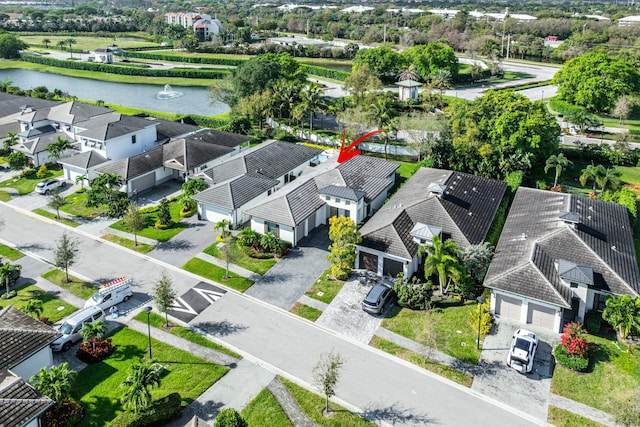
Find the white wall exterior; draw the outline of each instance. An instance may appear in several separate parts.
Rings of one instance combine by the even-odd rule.
[[[325,195],[321,195],[322,200],[331,207],[339,209],[338,216],[345,216],[345,211],[349,211],[349,217],[353,220],[355,224],[358,224],[364,220],[366,212],[363,198],[357,201],[343,199],[332,196]]]
[[[81,142],[82,152],[94,150],[110,160],[119,160],[148,150],[156,146],[157,133],[154,124],[149,127],[105,141],[91,139],[80,136],[77,139]],[[132,143],[132,136],[136,136],[136,143]]]
[[[47,345],[19,364],[10,369],[13,373],[28,382],[31,377],[39,372],[41,368],[48,367],[53,365],[53,360],[51,348]]]
[[[409,261],[406,259],[394,256],[381,251],[376,250],[369,248],[356,245],[356,254],[355,269],[361,268],[359,262],[360,252],[368,253],[373,254],[377,256],[377,269],[376,274],[381,277],[383,276],[384,257],[385,258],[393,260],[403,263],[403,276],[407,281],[416,270],[413,269],[417,263],[415,259],[411,261]]]
[[[520,323],[527,324],[527,316],[529,307],[529,303],[531,303],[553,309],[556,311],[553,332],[560,332],[562,325],[562,308],[537,300],[529,299],[525,297],[494,289],[491,292],[490,311],[491,315],[495,315],[496,295],[503,295],[520,300],[522,302],[521,306],[520,319]]]
[[[294,246],[297,244],[297,240],[295,240],[295,229],[289,226],[279,225],[278,236],[280,239],[290,243]],[[251,222],[251,226],[252,230],[261,234],[265,234],[265,222],[263,219],[252,217]]]

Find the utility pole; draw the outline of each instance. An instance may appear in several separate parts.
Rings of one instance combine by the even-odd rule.
[[[510,49],[510,34],[508,34],[507,44],[506,57],[507,61],[509,59]]]
[[[386,43],[386,23],[383,28],[383,43]]]

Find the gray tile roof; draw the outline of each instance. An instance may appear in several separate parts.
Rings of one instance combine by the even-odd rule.
[[[37,98],[33,98],[21,96],[0,92],[0,117],[4,117],[10,115],[18,113],[21,111],[23,106],[28,105],[32,106],[35,110],[46,110],[59,104],[58,102],[54,101]]]
[[[400,164],[381,159],[362,155],[358,155],[343,163],[338,166],[337,169],[344,174],[350,176],[360,176],[384,178],[391,176],[398,168]]]
[[[183,123],[159,119],[153,119],[149,121],[156,123],[157,141],[167,141],[171,139],[176,138],[182,137],[190,133],[198,131],[200,128],[199,126]]]
[[[159,146],[139,154],[112,162],[99,167],[95,171],[99,173],[114,174],[122,178],[126,181],[154,170],[163,165],[163,146]]]
[[[245,135],[210,129],[203,129],[185,137],[190,140],[208,143],[231,148],[234,148],[240,145],[245,144],[252,140],[252,137]]]
[[[154,121],[149,121],[142,118],[117,114],[113,113],[110,117],[98,118],[87,120],[77,125],[87,129],[78,133],[78,135],[89,138],[101,141],[107,141],[125,135],[132,134],[139,130],[155,125]]]
[[[224,209],[231,210],[237,209],[261,194],[266,192],[278,184],[277,180],[253,174],[246,174],[241,176],[215,185],[195,195],[193,199],[204,204],[220,207]]]
[[[65,103],[56,105],[50,109],[47,118],[50,120],[67,124],[75,124],[84,121],[94,117],[110,113],[114,111],[106,107],[98,106],[75,101],[70,101]]]
[[[403,186],[361,229],[362,239],[360,246],[368,247],[410,260],[417,253],[419,246],[409,234],[417,222],[442,228],[443,237],[453,239],[459,246],[464,247],[483,242],[506,190],[505,182],[478,177],[464,173],[431,168],[420,168]],[[440,198],[426,190],[433,183],[446,185],[445,193]]]
[[[51,133],[55,133],[56,129],[51,125],[47,124],[47,125],[32,128],[18,134],[20,136],[26,138],[32,138]]]
[[[496,252],[485,279],[485,286],[569,308],[571,301],[571,291],[561,282],[556,266],[561,261],[591,268],[593,273],[593,287],[616,294],[639,295],[638,269],[635,256],[632,232],[625,206],[584,197],[520,187],[515,197],[497,247]],[[559,214],[564,211],[580,214],[580,223],[575,226],[562,221]]]
[[[221,157],[234,151],[233,148],[219,145],[201,140],[189,138],[185,138],[168,142],[162,146],[164,164],[168,167],[185,172],[196,168],[214,159]]]
[[[349,187],[343,186],[331,185],[319,189],[318,193],[322,195],[327,195],[339,198],[358,202],[366,193],[363,191],[355,190]]]
[[[54,401],[38,392],[21,378],[13,376],[4,371],[0,373],[0,424],[4,427],[21,427],[39,416],[50,407],[54,405]]]
[[[107,162],[107,159],[96,151],[94,150],[90,150],[72,156],[61,159],[58,162],[61,164],[72,166],[84,169],[87,169],[98,165]]]
[[[0,369],[9,369],[43,348],[47,346],[61,335],[51,327],[39,321],[11,306],[8,306],[0,311],[0,341],[2,344],[0,347]]]

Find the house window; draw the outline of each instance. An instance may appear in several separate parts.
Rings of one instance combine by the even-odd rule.
[[[345,200],[345,204],[348,205],[350,205],[350,201],[349,200]]]
[[[340,198],[336,198],[336,202],[339,203],[341,202],[341,199]]]
[[[325,200],[330,201],[331,199],[331,197],[329,196],[325,196]]]
[[[578,283],[574,282],[570,282],[570,287],[572,288],[576,288],[578,287]]]
[[[269,232],[273,232],[276,237],[279,237],[279,226],[277,223],[265,221],[265,233]]]
[[[137,142],[136,139],[136,135],[132,135],[131,138],[132,144],[135,144]]]
[[[598,312],[603,312],[606,306],[606,301],[611,297],[610,295],[600,294],[596,293],[594,296],[594,306]]]

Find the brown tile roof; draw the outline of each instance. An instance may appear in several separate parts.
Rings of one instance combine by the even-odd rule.
[[[0,425],[3,427],[21,427],[39,416],[55,403],[48,397],[42,395],[25,382],[22,378],[13,376],[4,371],[0,373]]]

